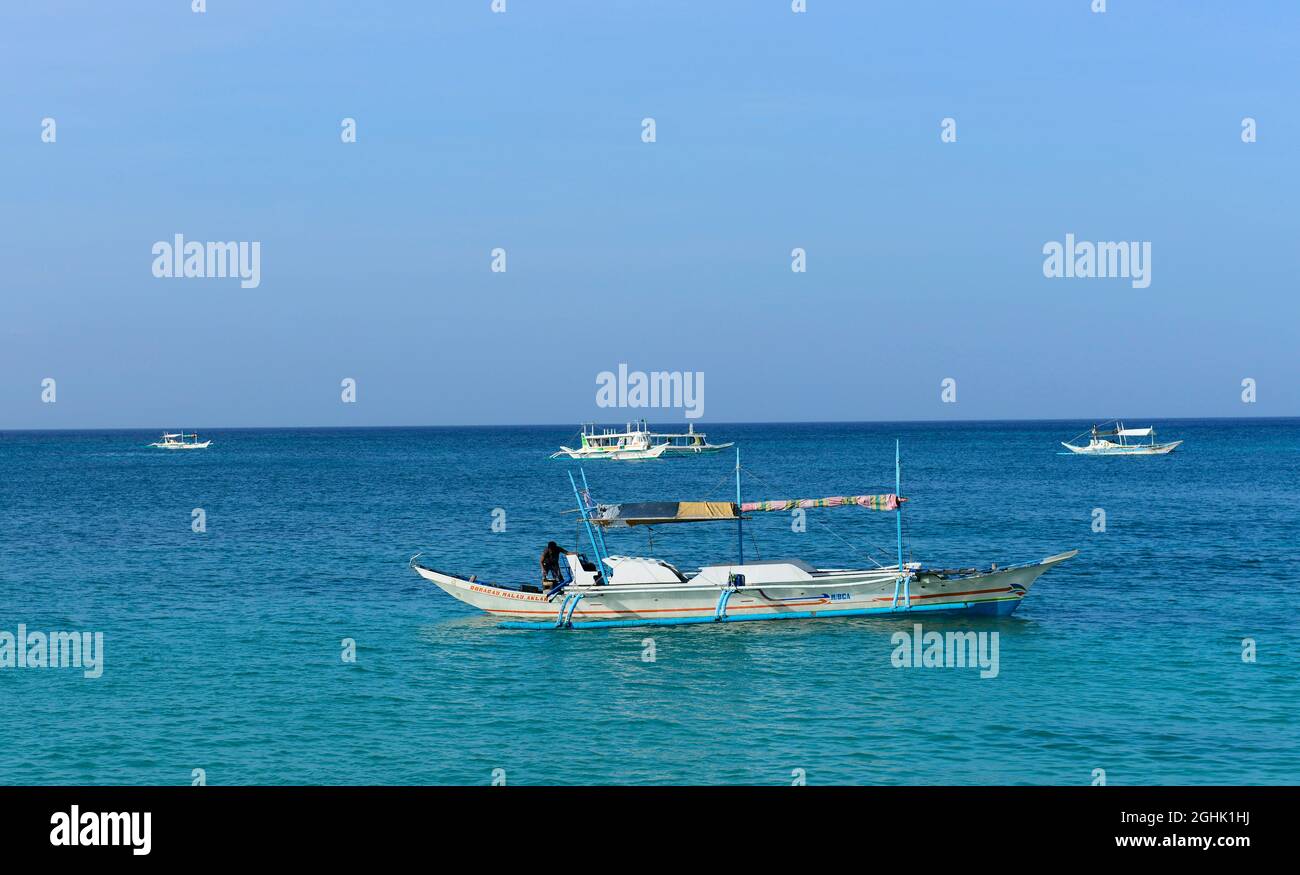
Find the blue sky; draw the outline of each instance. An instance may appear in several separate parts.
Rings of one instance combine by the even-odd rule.
[[[1060,418],[1297,415],[1297,173],[1300,13],[1294,3],[1110,0],[1106,14],[1091,13],[1088,0],[910,3],[809,1],[807,14],[792,14],[788,0],[725,2],[509,0],[502,16],[485,0],[373,3],[212,1],[200,16],[185,1],[7,4],[0,11],[0,428],[549,423],[632,418],[595,405],[596,374],[619,366],[705,374],[704,421]],[[261,241],[261,286],[248,290],[232,279],[155,279],[150,247],[180,232],[191,240]],[[1152,242],[1152,281],[1044,278],[1042,246],[1070,233],[1082,240]],[[357,404],[340,402],[342,378],[357,379]],[[356,118],[358,142],[340,143],[342,118]],[[939,142],[942,118],[956,119],[957,143]],[[507,272],[489,271],[492,248],[507,249]],[[1240,402],[1244,377],[1258,381],[1258,403]],[[1241,120],[1257,119],[1258,143],[1241,142]],[[40,403],[44,377],[57,379],[57,403]],[[957,380],[957,404],[940,402],[943,378]],[[807,250],[807,273],[789,270],[793,247]],[[657,143],[641,142],[642,118],[657,120]],[[44,117],[57,120],[57,143],[40,141]],[[685,421],[681,411],[650,411],[654,421]]]

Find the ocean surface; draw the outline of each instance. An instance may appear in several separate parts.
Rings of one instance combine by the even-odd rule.
[[[891,635],[918,620],[867,618],[560,632],[509,631],[422,581],[406,564],[421,549],[434,565],[497,580],[536,579],[537,554],[550,538],[571,549],[578,539],[566,464],[546,457],[577,430],[563,427],[270,430],[198,429],[214,446],[194,453],[147,449],[157,432],[0,432],[0,629],[102,631],[103,676],[88,679],[78,668],[0,668],[0,784],[188,784],[201,768],[209,784],[486,784],[503,774],[507,784],[789,784],[802,774],[808,784],[1091,784],[1102,769],[1108,784],[1288,784],[1300,781],[1300,580],[1300,420],[1159,421],[1160,438],[1187,441],[1171,457],[1089,458],[1062,455],[1060,445],[1088,422],[708,425],[711,440],[740,442],[747,500],[893,492],[894,438],[902,440],[907,558],[945,567],[1032,560],[1077,547],[1079,556],[1044,575],[1011,619],[921,620],[926,629],[998,632],[998,676],[967,668],[894,668]],[[794,532],[788,513],[760,514],[746,526],[746,554],[842,566],[895,561],[894,516],[855,508],[809,510],[807,532]],[[733,455],[586,468],[599,500],[734,498]],[[654,531],[653,553],[689,569],[734,555],[734,527],[720,523]],[[648,554],[645,530],[610,535],[613,553]],[[356,662],[342,659],[344,638],[356,641]],[[194,508],[204,511],[206,532],[192,531]],[[1254,639],[1255,661],[1243,661],[1243,639]]]

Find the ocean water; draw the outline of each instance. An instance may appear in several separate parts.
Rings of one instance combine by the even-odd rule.
[[[1300,627],[1295,570],[1300,537],[1300,420],[1158,422],[1162,437],[1187,441],[1169,458],[1095,459],[1058,455],[1059,445],[1087,423],[710,425],[711,439],[740,441],[747,500],[892,491],[894,438],[902,439],[908,557],[934,565],[1009,563],[1078,548],[1081,555],[1044,575],[1011,619],[921,620],[927,629],[999,632],[998,676],[961,668],[894,668],[891,635],[915,620],[868,618],[568,632],[509,631],[423,582],[406,565],[422,549],[434,564],[491,579],[534,579],[538,552],[549,538],[573,548],[577,535],[565,464],[545,457],[576,430],[559,427],[272,430],[199,429],[215,443],[207,452],[171,453],[146,448],[154,432],[0,433],[0,629],[102,631],[105,671],[94,679],[75,669],[0,668],[0,784],[185,784],[202,768],[209,784],[487,784],[499,768],[511,784],[785,784],[801,769],[809,784],[1088,784],[1101,768],[1109,784],[1262,784],[1300,781]],[[807,532],[793,532],[788,514],[761,514],[747,526],[746,555],[797,557],[832,566],[895,560],[893,515],[843,507],[809,512]],[[732,498],[732,455],[586,468],[599,500]],[[732,556],[735,530],[724,523],[655,531],[653,553],[689,568]],[[610,536],[613,552],[649,552],[644,530]],[[191,531],[192,509],[205,510],[207,532]],[[356,640],[356,663],[341,659],[344,638]],[[1242,661],[1245,638],[1255,640],[1256,662]],[[505,532],[491,531],[496,508],[505,512]],[[1092,531],[1096,508],[1105,511],[1105,532]]]

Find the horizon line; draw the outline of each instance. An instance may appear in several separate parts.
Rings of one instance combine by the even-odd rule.
[[[1045,418],[942,419],[893,420],[756,420],[711,421],[707,423],[682,423],[706,425],[710,428],[732,426],[831,425],[915,425],[1037,423],[1070,423],[1087,422],[1095,424],[1130,419],[1130,417],[1116,417],[1099,420],[1085,417]],[[203,430],[249,431],[264,430],[378,430],[436,428],[571,428],[575,423],[471,423],[409,424],[373,425],[273,425],[263,426],[202,426]],[[68,427],[48,428],[0,428],[0,434],[20,433],[91,432],[132,432],[157,430],[155,426]],[[1297,415],[1283,416],[1207,416],[1151,417],[1150,422],[1239,421],[1279,421],[1300,419]],[[660,423],[652,422],[646,417],[638,417],[635,421],[646,419],[649,425],[678,425],[674,422]],[[1149,421],[1137,416],[1133,421]],[[618,421],[609,421],[614,426]]]

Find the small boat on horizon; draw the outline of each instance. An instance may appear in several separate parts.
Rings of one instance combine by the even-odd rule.
[[[176,433],[164,433],[159,441],[150,444],[149,447],[173,450],[181,450],[204,449],[210,446],[211,440],[200,442],[198,434]]]
[[[625,430],[605,429],[598,432],[595,423],[582,423],[580,434],[580,445],[577,449],[563,446],[549,457],[552,459],[632,461],[711,454],[733,446],[734,442],[722,444],[709,444],[704,433],[695,431],[691,422],[686,433],[661,433],[651,431],[645,419],[632,423],[626,423]]]
[[[1126,428],[1122,422],[1112,421],[1103,425],[1114,425],[1114,428],[1104,430],[1095,424],[1089,432],[1082,433],[1071,440],[1075,440],[1085,435],[1090,435],[1089,443],[1082,447],[1069,442],[1061,442],[1063,446],[1074,454],[1089,455],[1162,455],[1170,453],[1181,444],[1182,440],[1157,444],[1154,427],[1140,428]],[[1144,438],[1149,438],[1148,442],[1128,442],[1128,438]]]
[[[458,600],[504,620],[502,627],[524,629],[629,627],[851,616],[904,616],[924,612],[1005,617],[1013,613],[1036,580],[1053,566],[1077,555],[1076,549],[1036,561],[1001,567],[930,568],[903,560],[902,508],[907,499],[897,493],[901,469],[896,455],[896,492],[889,494],[741,502],[739,457],[737,453],[737,501],[660,501],[601,504],[591,498],[584,470],[568,474],[594,560],[580,552],[564,550],[551,541],[542,557],[542,583],[498,584],[433,568],[418,552],[408,562],[412,570]],[[865,568],[818,568],[801,559],[745,561],[742,521],[757,512],[851,506],[896,513],[898,552],[897,564]],[[688,573],[659,558],[609,554],[604,533],[611,528],[730,521],[736,522],[736,561],[710,564]]]

